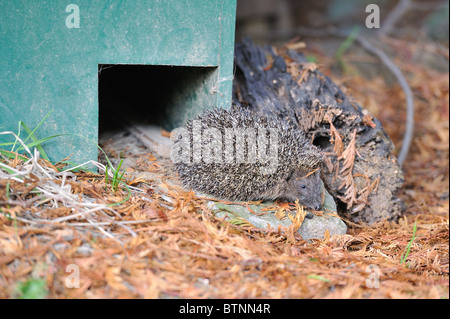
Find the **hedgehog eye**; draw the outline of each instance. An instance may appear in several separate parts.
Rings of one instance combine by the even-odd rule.
[[[306,187],[303,183],[302,185],[301,183],[300,188],[305,189]]]

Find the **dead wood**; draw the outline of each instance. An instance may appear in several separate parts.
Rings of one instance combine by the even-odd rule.
[[[301,127],[314,144],[321,147],[327,154],[323,170],[323,179],[329,192],[335,197],[341,210],[353,221],[363,221],[371,224],[383,219],[398,220],[404,203],[395,195],[403,183],[403,173],[393,152],[394,146],[377,119],[369,115],[364,108],[348,96],[329,78],[319,71],[317,65],[307,61],[303,55],[295,51],[282,48],[258,47],[248,39],[236,45],[236,72],[233,96],[234,103],[274,117],[280,117]]]

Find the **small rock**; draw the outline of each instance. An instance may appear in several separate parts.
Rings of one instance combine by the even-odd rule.
[[[280,221],[275,215],[275,211],[265,211],[262,209],[272,206],[275,202],[264,202],[258,205],[249,205],[250,211],[246,206],[237,204],[230,204],[216,203],[211,207],[216,211],[215,215],[219,218],[226,217],[229,222],[238,224],[242,222],[248,222],[257,228],[277,230],[279,226],[289,227],[293,222],[287,217]],[[329,213],[337,214],[336,205],[332,196],[325,190],[325,199],[323,205],[323,209],[327,212],[320,216],[309,213],[314,217],[305,219],[297,232],[304,240],[315,239],[323,239],[327,229],[330,235],[342,235],[347,233],[347,226],[339,217],[333,216]]]

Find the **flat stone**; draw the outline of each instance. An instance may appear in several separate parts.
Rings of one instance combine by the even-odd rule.
[[[288,217],[281,220],[275,216],[275,210],[263,210],[268,207],[273,206],[275,202],[270,201],[264,202],[257,205],[248,205],[249,209],[243,202],[236,202],[236,204],[213,203],[212,208],[217,218],[224,218],[228,221],[235,224],[247,223],[252,225],[257,228],[264,229],[269,229],[276,230],[281,226],[287,228],[293,223]],[[332,215],[337,213],[336,205],[332,196],[325,190],[325,197],[323,205],[323,216],[319,216],[309,212],[311,218],[305,218],[297,232],[304,240],[315,239],[323,239],[327,229],[330,235],[342,235],[347,233],[347,226],[340,218]]]

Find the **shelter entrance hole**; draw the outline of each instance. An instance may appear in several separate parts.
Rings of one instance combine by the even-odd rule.
[[[174,66],[148,65],[99,64],[98,70],[99,137],[106,132],[120,130],[129,125],[143,125],[150,124],[157,125],[169,131],[176,127],[180,126],[188,119],[199,113],[205,108],[210,108],[218,103],[213,89],[217,83],[218,67],[196,67]]]

